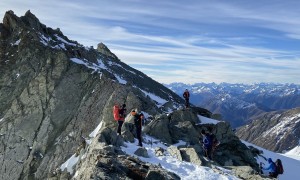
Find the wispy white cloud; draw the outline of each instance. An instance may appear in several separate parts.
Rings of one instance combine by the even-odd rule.
[[[242,1],[184,1],[145,1],[139,0],[93,1],[83,2],[78,0],[72,1],[42,1],[34,0],[26,2],[19,0],[2,0],[0,4],[0,16],[4,15],[5,11],[11,9],[18,15],[22,15],[29,9],[46,25],[54,28],[59,27],[68,37],[88,46],[103,42],[123,61],[139,69],[159,82],[169,83],[174,81],[189,82],[240,82],[249,83],[263,81],[267,82],[300,83],[299,77],[300,73],[296,67],[300,67],[300,51],[295,46],[300,46],[300,14],[298,10],[300,2],[296,1],[271,1],[248,2]]]

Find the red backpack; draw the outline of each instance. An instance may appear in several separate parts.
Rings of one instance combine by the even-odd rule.
[[[114,105],[113,108],[113,115],[115,120],[118,121],[120,118],[119,114],[119,110],[120,110],[118,105]]]

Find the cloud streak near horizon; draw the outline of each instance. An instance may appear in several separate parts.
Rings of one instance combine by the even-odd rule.
[[[28,9],[39,18],[41,22],[52,28],[59,27],[66,36],[87,46],[95,46],[101,41],[124,62],[141,71],[161,83],[181,82],[188,83],[208,82],[251,83],[262,82],[293,83],[300,84],[300,48],[300,10],[299,12],[300,2],[291,0],[287,2],[277,1],[262,1],[258,2],[242,1],[193,1],[189,0],[184,2],[171,0],[162,1],[122,0],[110,1],[106,0],[82,2],[78,0],[72,1],[61,1],[43,2],[36,0],[26,2],[19,0],[2,0],[0,4],[0,14],[2,18],[7,10],[12,10],[19,16],[23,16]]]

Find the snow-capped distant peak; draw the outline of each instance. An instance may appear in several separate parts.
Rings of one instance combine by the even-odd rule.
[[[300,160],[300,145],[297,146],[284,154],[285,155],[292,158]]]

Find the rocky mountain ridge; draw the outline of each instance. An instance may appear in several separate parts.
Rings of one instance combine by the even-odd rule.
[[[221,122],[216,125],[208,124],[204,125],[199,122],[199,115],[211,116],[210,112],[202,108],[193,107],[187,110],[181,108],[184,102],[180,97],[170,90],[139,71],[132,68],[121,61],[102,43],[99,44],[97,50],[83,46],[76,42],[68,39],[59,29],[55,30],[44,25],[29,11],[23,17],[18,17],[11,11],[7,11],[0,27],[0,163],[0,179],[95,179],[180,179],[175,173],[167,171],[158,165],[148,164],[134,157],[128,155],[121,149],[125,142],[134,142],[135,134],[130,123],[131,116],[129,115],[122,129],[122,136],[117,136],[116,131],[117,123],[113,120],[112,105],[126,103],[128,110],[135,109],[143,113],[151,120],[145,128],[144,133],[156,137],[169,146],[181,140],[186,141],[186,146],[172,148],[181,160],[190,162],[193,157],[197,157],[200,163],[206,166],[212,166],[210,162],[203,161],[203,151],[199,142],[200,136],[200,130],[213,127],[215,133],[222,143],[217,154],[218,159],[215,165],[222,166],[246,166],[249,177],[256,179],[261,177],[253,173],[258,170],[258,165],[253,157],[260,153],[248,148],[234,135],[228,123]],[[67,170],[62,167],[74,158],[78,160]],[[144,148],[137,148],[143,156],[148,151]]]
[[[127,103],[128,110],[134,108],[141,109],[151,115],[172,109],[184,101],[174,93],[145,75],[122,62],[115,56],[102,44],[98,46],[98,51],[91,48],[87,48],[74,41],[68,39],[58,29],[54,30],[45,26],[29,11],[23,17],[18,17],[11,11],[7,11],[0,27],[1,32],[0,41],[0,120],[0,145],[0,157],[1,165],[0,169],[1,179],[43,179],[69,156],[73,154],[81,140],[81,136],[88,137],[100,121],[105,120],[107,128],[117,126],[112,120],[111,107],[115,104]]]

